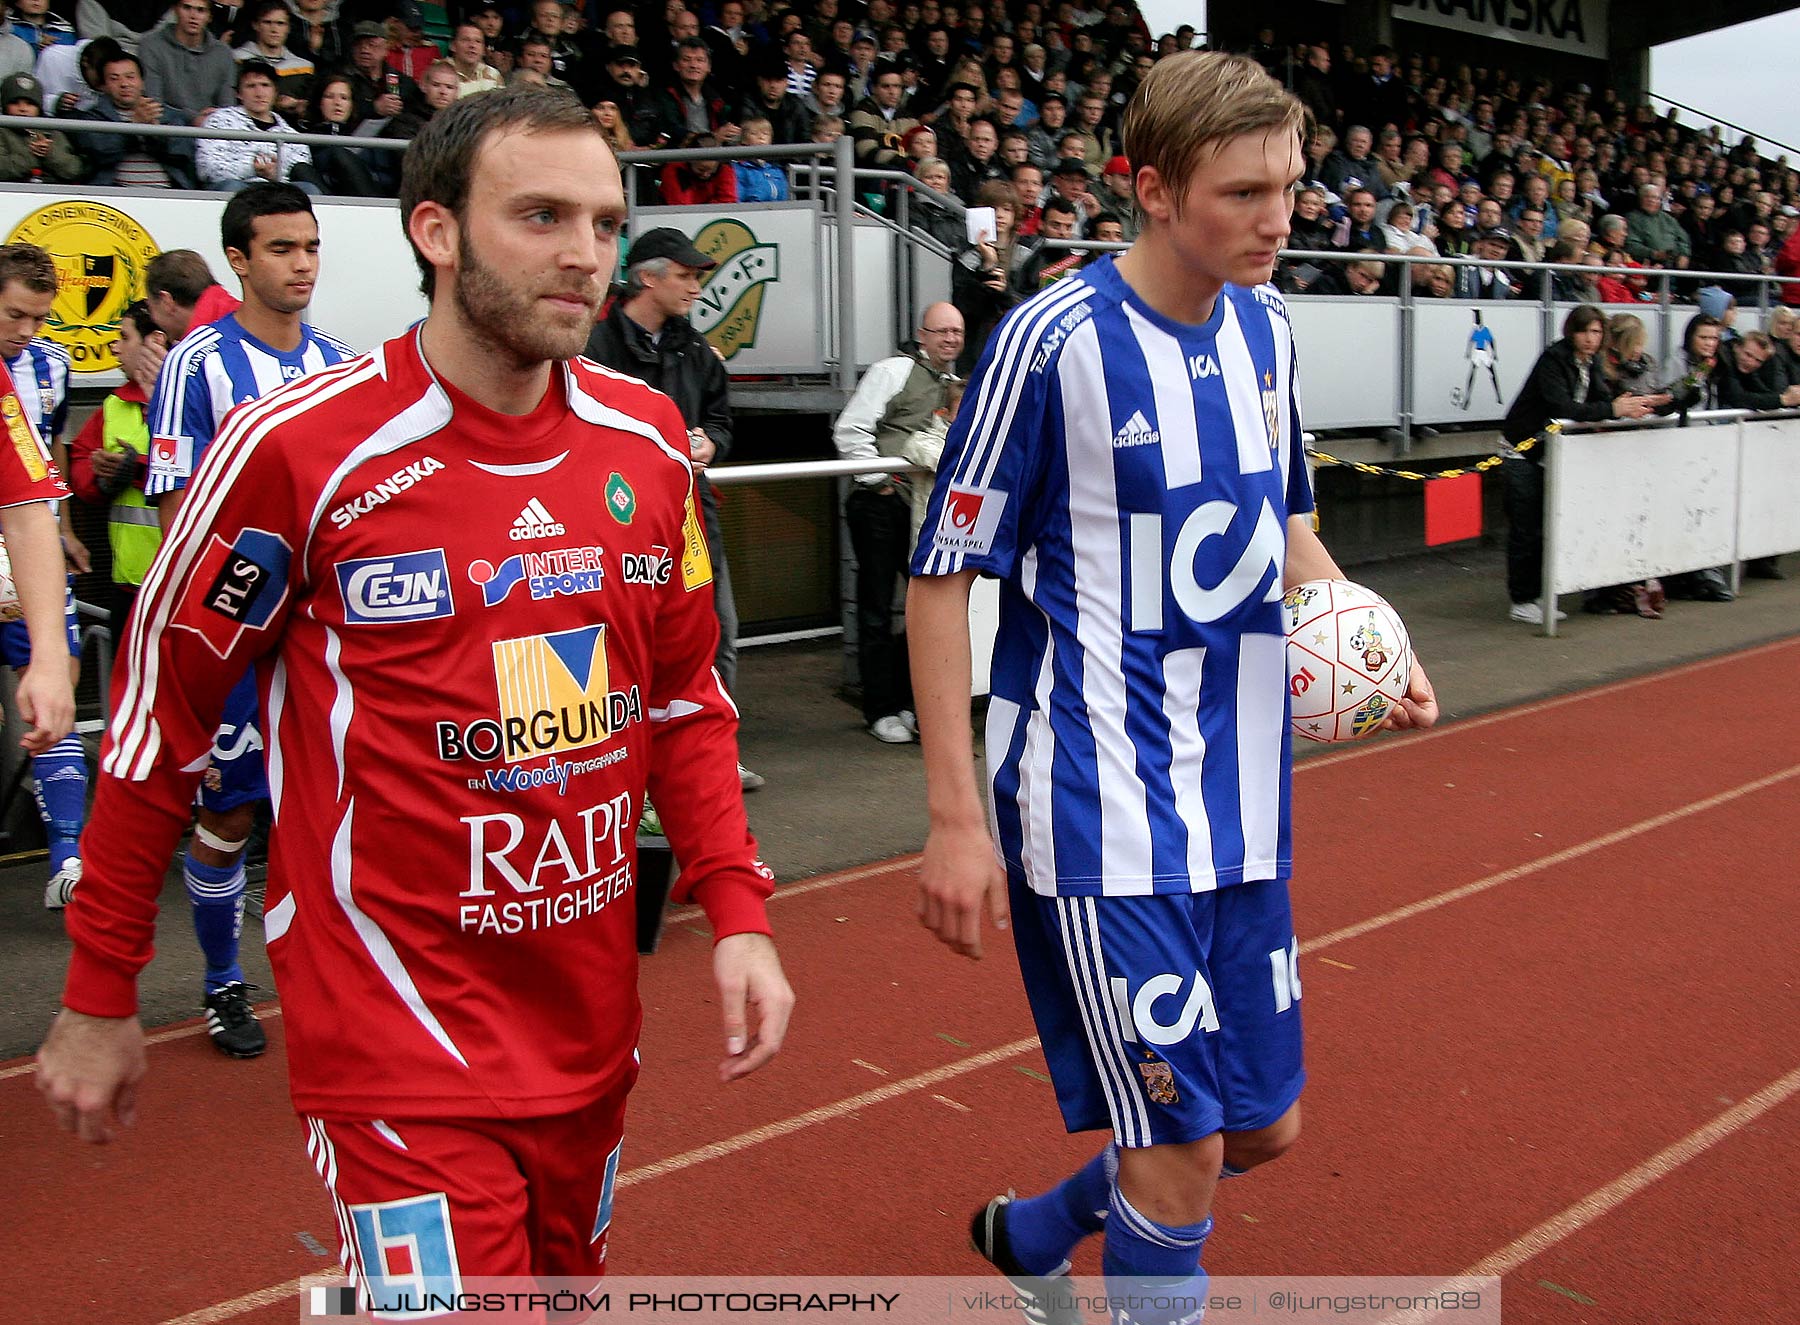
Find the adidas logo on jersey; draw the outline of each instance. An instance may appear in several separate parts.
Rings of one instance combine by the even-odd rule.
[[[1115,449],[1121,449],[1160,444],[1160,432],[1151,426],[1140,409],[1113,435],[1112,444]]]
[[[564,535],[566,531],[564,525],[556,520],[538,498],[534,497],[515,520],[509,532],[512,541],[524,541]]]

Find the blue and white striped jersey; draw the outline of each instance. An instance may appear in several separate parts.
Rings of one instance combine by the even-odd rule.
[[[309,326],[303,326],[301,343],[294,351],[281,351],[264,344],[243,328],[234,314],[191,332],[169,355],[159,373],[149,413],[152,431],[151,458],[144,491],[148,497],[185,488],[226,414],[237,405],[260,398],[286,383],[355,356],[351,348]]]
[[[33,338],[7,365],[30,421],[46,445],[61,439],[67,424],[70,371],[70,356],[64,347],[45,338]]]
[[[950,433],[912,571],[927,576],[976,569],[1002,580],[986,741],[994,831],[1003,856],[1042,895],[1127,895],[1200,891],[1247,881],[1286,877],[1291,869],[1291,772],[1284,637],[1280,611],[1288,518],[1314,506],[1303,455],[1292,335],[1282,299],[1270,288],[1225,287],[1205,325],[1172,323],[1128,289],[1109,256],[1019,305],[991,337]]]

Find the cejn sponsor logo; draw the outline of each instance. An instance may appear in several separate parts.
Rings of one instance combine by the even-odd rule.
[[[468,566],[468,577],[481,588],[484,606],[492,607],[501,603],[523,582],[532,600],[597,592],[603,588],[604,573],[601,559],[605,549],[589,545],[513,554],[496,565],[484,560],[475,561]]]
[[[335,570],[343,599],[346,624],[390,624],[420,621],[453,616],[454,607],[444,550],[430,549],[383,557],[365,558],[337,563]]]
[[[562,536],[566,533],[565,526],[553,517],[540,499],[533,497],[512,524],[508,536],[514,541],[523,541]]]
[[[439,759],[515,763],[551,755],[562,755],[604,744],[630,725],[644,720],[640,687],[610,690],[605,624],[598,624],[565,631],[492,642],[498,697],[498,716],[462,724],[442,720],[435,725]],[[522,791],[523,784],[495,788]]]
[[[330,518],[338,529],[346,528],[357,519],[407,491],[433,474],[441,471],[446,467],[437,458],[428,455],[407,465],[358,497],[334,509]]]
[[[552,817],[541,824],[507,812],[462,817],[469,835],[469,874],[458,921],[465,932],[513,934],[550,928],[594,916],[631,891],[635,817],[632,796],[621,793],[567,816]]]

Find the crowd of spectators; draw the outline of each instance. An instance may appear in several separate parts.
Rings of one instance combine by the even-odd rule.
[[[1194,43],[1192,28],[1152,41],[1133,4],[1085,0],[1013,0],[1013,4],[924,0],[603,0],[512,0],[507,5],[467,0],[430,12],[441,42],[426,36],[427,12],[416,0],[180,0],[166,8],[147,0],[18,0],[0,37],[0,77],[9,114],[404,140],[456,97],[530,80],[580,98],[620,149],[826,143],[850,135],[859,166],[910,171],[931,160],[949,168],[943,196],[967,207],[987,185],[1006,185],[1018,239],[1035,239],[1044,203],[1057,196],[1076,203],[1076,237],[1132,232],[1129,173],[1117,148],[1118,118],[1137,81],[1158,55]],[[0,179],[236,189],[256,179],[286,179],[312,192],[391,195],[397,186],[394,154],[240,141],[0,130]],[[784,200],[791,191],[786,167],[750,158],[719,167],[689,163],[639,175],[641,203]],[[955,232],[924,207],[921,226],[976,251],[959,224]],[[883,188],[870,201],[889,206],[895,195]]]
[[[1310,111],[1305,176],[1295,202],[1291,248],[1320,251],[1369,252],[1552,263],[1569,269],[1549,275],[1557,299],[1624,304],[1658,299],[1656,270],[1724,273],[1723,279],[1674,278],[1675,295],[1690,298],[1705,285],[1752,297],[1761,275],[1800,275],[1800,172],[1784,157],[1764,158],[1750,137],[1728,146],[1717,126],[1699,129],[1581,82],[1560,87],[1528,72],[1454,64],[1422,51],[1334,49],[1323,43],[1285,47],[1265,28],[1254,50],[1274,75],[1286,79]],[[1342,266],[1291,259],[1283,263],[1278,279],[1289,292],[1396,293],[1403,279],[1425,297],[1485,298],[1542,297],[1544,278],[1525,272],[1431,264],[1367,264],[1368,273],[1331,273]],[[1800,305],[1800,289],[1789,289],[1783,299]],[[1629,268],[1623,276],[1588,269]],[[1362,279],[1380,266],[1380,280]]]
[[[587,105],[618,149],[824,143],[849,135],[859,167],[913,175],[906,221],[954,255],[954,298],[971,328],[966,359],[1009,306],[1092,258],[1042,239],[1134,239],[1131,172],[1117,141],[1123,108],[1156,59],[1195,43],[1192,27],[1153,38],[1131,0],[510,0],[456,0],[432,11],[433,41],[419,0],[175,0],[17,0],[0,51],[0,101],[11,114],[407,140],[454,99],[523,80],[563,90]],[[1281,43],[1265,29],[1252,50],[1309,108],[1305,177],[1295,199],[1291,248],[1555,262],[1554,293],[1564,299],[1616,304],[1657,298],[1656,270],[1722,272],[1708,284],[1748,298],[1759,274],[1800,274],[1800,174],[1785,160],[1621,100],[1612,89],[1448,62],[1426,52]],[[256,179],[287,179],[310,191],[370,196],[396,192],[398,156],[390,152],[154,136],[65,134],[47,126],[42,134],[0,129],[0,179],[236,189]],[[1499,268],[1286,261],[1278,277],[1288,292],[1395,293],[1404,279],[1422,296],[1494,299],[1541,295],[1544,278]],[[639,203],[706,204],[785,200],[793,186],[784,163],[751,157],[723,163],[683,162],[638,174]],[[897,189],[869,186],[864,201],[898,213]],[[1679,276],[1676,293],[1690,298],[1703,282]]]

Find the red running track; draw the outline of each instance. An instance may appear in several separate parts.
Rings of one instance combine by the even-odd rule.
[[[1309,1026],[1305,1138],[1288,1158],[1223,1188],[1207,1265],[1216,1274],[1434,1274],[1503,1273],[1507,1325],[1787,1321],[1800,1316],[1800,1200],[1800,922],[1790,862],[1800,858],[1800,707],[1778,703],[1800,666],[1800,641],[1791,641],[1305,762],[1297,773],[1301,860],[1295,886]],[[1087,1156],[1095,1141],[1062,1134],[1004,937],[981,964],[954,958],[912,918],[913,857],[783,888],[774,907],[783,954],[802,1001],[786,1053],[758,1078],[721,1088],[706,934],[693,915],[675,914],[662,953],[645,964],[645,1072],[633,1102],[611,1262],[617,1274],[978,1274],[964,1243],[967,1213],[999,1188],[1040,1189]],[[116,1147],[88,1150],[52,1131],[24,1063],[0,1066],[0,1169],[12,1177],[1,1253],[32,1299],[15,1322],[292,1322],[298,1280],[335,1269],[335,1227],[286,1102],[278,1015],[268,1057],[250,1065],[221,1059],[190,1026],[154,1046],[139,1130]]]

